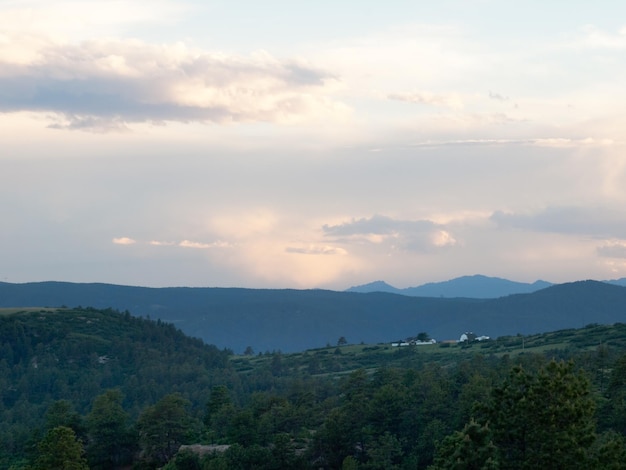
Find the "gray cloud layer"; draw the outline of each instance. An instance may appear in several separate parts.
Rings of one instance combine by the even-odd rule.
[[[375,215],[370,218],[366,218],[356,219],[350,222],[338,225],[324,225],[323,230],[327,235],[336,236],[345,236],[375,234],[386,235],[401,232],[420,233],[429,232],[439,227],[432,222],[427,220],[409,221],[395,220],[389,217],[379,215]]]
[[[610,258],[621,258],[626,259],[626,244],[620,243],[614,243],[598,247],[596,251],[600,256]]]
[[[490,219],[502,227],[527,230],[531,231],[575,234],[599,237],[612,237],[626,239],[626,213],[615,208],[603,207],[549,207],[541,211],[533,214],[519,214],[496,211]]]
[[[330,105],[320,93],[331,76],[308,65],[288,60],[278,60],[264,53],[249,57],[229,56],[190,50],[183,46],[159,47],[132,41],[93,41],[72,45],[55,45],[39,51],[39,57],[24,65],[0,60],[0,112],[39,111],[57,113],[65,117],[65,122],[55,123],[56,127],[84,128],[102,124],[106,122],[183,121],[221,122],[226,121],[280,121],[309,112],[312,107]]]
[[[447,232],[444,226],[428,220],[398,220],[382,215],[375,215],[370,218],[355,219],[350,222],[338,225],[324,225],[323,230],[326,236],[333,237],[336,242],[348,242],[355,239],[367,242],[386,245],[393,249],[423,252],[430,251],[435,248],[439,248],[456,244],[456,240]]]

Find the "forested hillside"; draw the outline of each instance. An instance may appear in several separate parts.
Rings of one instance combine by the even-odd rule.
[[[626,288],[592,280],[553,286],[530,294],[520,294],[494,299],[458,299],[415,297],[385,293],[360,293],[319,290],[276,290],[205,288],[161,288],[157,289],[100,284],[44,283],[12,284],[0,283],[0,307],[46,306],[50,307],[87,305],[97,308],[112,308],[174,324],[187,334],[209,343],[241,353],[249,346],[256,351],[271,351],[296,352],[332,344],[342,336],[355,343],[370,343],[387,342],[427,330],[436,340],[457,339],[465,330],[494,337],[505,335],[531,334],[567,328],[580,328],[589,323],[611,324],[626,321]]]
[[[34,430],[42,425],[44,414],[58,400],[66,400],[74,411],[81,414],[88,412],[94,398],[108,389],[118,389],[123,397],[121,404],[130,415],[135,417],[146,407],[169,393],[179,392],[196,404],[204,401],[204,393],[216,383],[222,383],[230,373],[229,352],[204,344],[201,340],[189,338],[170,324],[133,317],[127,312],[82,308],[78,309],[52,309],[16,312],[4,311],[0,319],[0,436],[5,457],[25,452]]]
[[[624,467],[626,422],[626,325],[595,325],[541,335],[502,337],[492,341],[400,347],[383,344],[355,345],[341,340],[338,345],[292,354],[251,352],[238,356],[188,337],[168,323],[133,317],[128,312],[84,308],[70,309],[3,310],[0,319],[0,391],[0,468],[20,470],[133,468],[142,469],[327,469],[568,468],[600,469]]]

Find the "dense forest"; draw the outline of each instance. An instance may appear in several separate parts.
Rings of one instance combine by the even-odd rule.
[[[342,336],[332,346],[296,353],[248,350],[242,356],[189,337],[170,324],[107,308],[0,310],[0,469],[158,469],[445,469],[626,468],[626,324],[596,325],[539,335],[502,337],[486,342],[395,347],[385,344],[352,344]]]

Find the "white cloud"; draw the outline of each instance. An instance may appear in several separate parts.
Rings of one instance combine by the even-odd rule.
[[[13,44],[22,39],[9,33],[4,39],[0,52],[0,105],[5,112],[34,111],[58,114],[58,119],[51,125],[56,128],[115,130],[125,128],[125,123],[139,122],[190,121],[223,123],[236,122],[265,122],[290,123],[305,119],[329,118],[346,113],[349,108],[327,96],[327,84],[335,80],[333,76],[303,61],[295,60],[280,60],[263,51],[246,56],[229,55],[192,48],[183,43],[155,45],[136,40],[101,39],[84,41],[76,44],[56,42],[35,37],[28,43],[32,48],[17,57],[11,52]]]
[[[185,248],[203,249],[224,248],[229,248],[233,246],[226,242],[220,240],[213,242],[209,243],[186,240],[182,240],[178,245]]]
[[[163,241],[153,240],[149,242],[150,245],[155,246],[173,246],[177,244],[175,242],[167,241]]]
[[[387,99],[432,106],[436,106],[448,108],[456,110],[463,108],[463,103],[460,97],[456,94],[443,95],[439,94],[435,94],[430,92],[417,91],[415,92],[405,92],[391,93],[387,95]]]
[[[136,243],[136,240],[133,239],[128,237],[121,237],[117,238],[113,238],[112,242],[115,244],[122,245],[131,245]]]
[[[433,244],[438,247],[451,246],[458,244],[453,236],[449,232],[444,230],[440,230],[440,231],[433,233],[432,238]]]
[[[597,252],[600,256],[610,258],[626,258],[626,241],[609,241],[600,246],[597,247]]]
[[[458,140],[454,139],[455,140],[431,140],[418,142],[410,144],[413,147],[427,147],[450,146],[494,146],[515,145],[534,144],[535,140],[523,140],[501,139],[462,139]]]
[[[171,24],[180,19],[187,8],[182,2],[174,2],[166,0],[135,0],[131,2],[116,0],[62,1],[51,2],[42,0],[22,0],[18,2],[6,2],[0,8],[0,30],[30,34],[43,34],[56,39],[65,39],[77,37],[85,37],[104,36],[131,31],[138,25],[149,23],[162,26]]]
[[[594,48],[619,50],[626,49],[626,27],[620,28],[616,33],[603,30],[594,25],[587,25],[582,28],[583,36],[582,44],[587,47]]]
[[[230,248],[234,245],[222,240],[218,240],[210,243],[194,241],[185,239],[179,242],[167,241],[152,240],[146,243],[148,245],[158,247],[176,246],[184,248],[203,249],[226,248]],[[131,238],[125,237],[118,238],[114,238],[112,243],[122,245],[129,245],[143,243]]]
[[[285,252],[297,254],[316,255],[345,255],[348,253],[345,249],[326,245],[309,245],[305,246],[288,246]]]
[[[337,243],[351,244],[358,243],[366,243],[374,245],[384,245],[387,249],[395,251],[429,251],[435,248],[441,248],[457,244],[456,240],[444,226],[428,220],[400,220],[380,215],[375,215],[370,218],[353,219],[352,221],[336,225],[324,225],[323,230],[326,237],[330,237]]]
[[[489,91],[488,95],[490,99],[492,99],[498,101],[508,101],[510,98],[507,96],[495,92]]]
[[[600,147],[608,147],[614,145],[615,141],[612,139],[607,139],[587,137],[585,138],[580,138],[576,139],[568,138],[541,138],[532,140],[532,144],[535,145],[544,147],[563,148],[591,147],[593,146]]]

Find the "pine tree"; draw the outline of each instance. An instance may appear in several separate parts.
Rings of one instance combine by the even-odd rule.
[[[492,435],[491,431],[487,425],[481,425],[472,418],[462,431],[458,431],[445,438],[437,450],[434,466],[429,467],[429,470],[497,470],[500,468],[499,464],[498,451],[492,440]]]
[[[594,401],[591,395],[589,381],[581,372],[573,371],[573,363],[568,363],[552,361],[534,374],[526,372],[521,366],[514,367],[503,385],[494,389],[490,406],[487,415],[493,430],[494,442],[501,454],[501,469],[531,469],[544,468],[569,470],[589,468],[589,450],[595,439]]]
[[[191,418],[187,410],[190,403],[179,394],[173,393],[166,396],[154,405],[144,410],[139,417],[137,425],[139,430],[142,448],[149,459],[160,465],[167,463],[174,456],[185,439],[191,427]]]
[[[89,470],[86,460],[83,455],[83,447],[81,442],[77,440],[74,431],[70,428],[63,426],[58,426],[48,431],[38,445],[38,456],[35,462],[34,470]]]
[[[122,406],[123,397],[121,392],[117,389],[109,390],[95,398],[90,412],[87,416],[88,433],[90,440],[87,450],[89,460],[93,469],[105,469],[114,468],[122,463],[130,456],[130,452],[133,446],[133,441],[127,426],[128,416]]]

